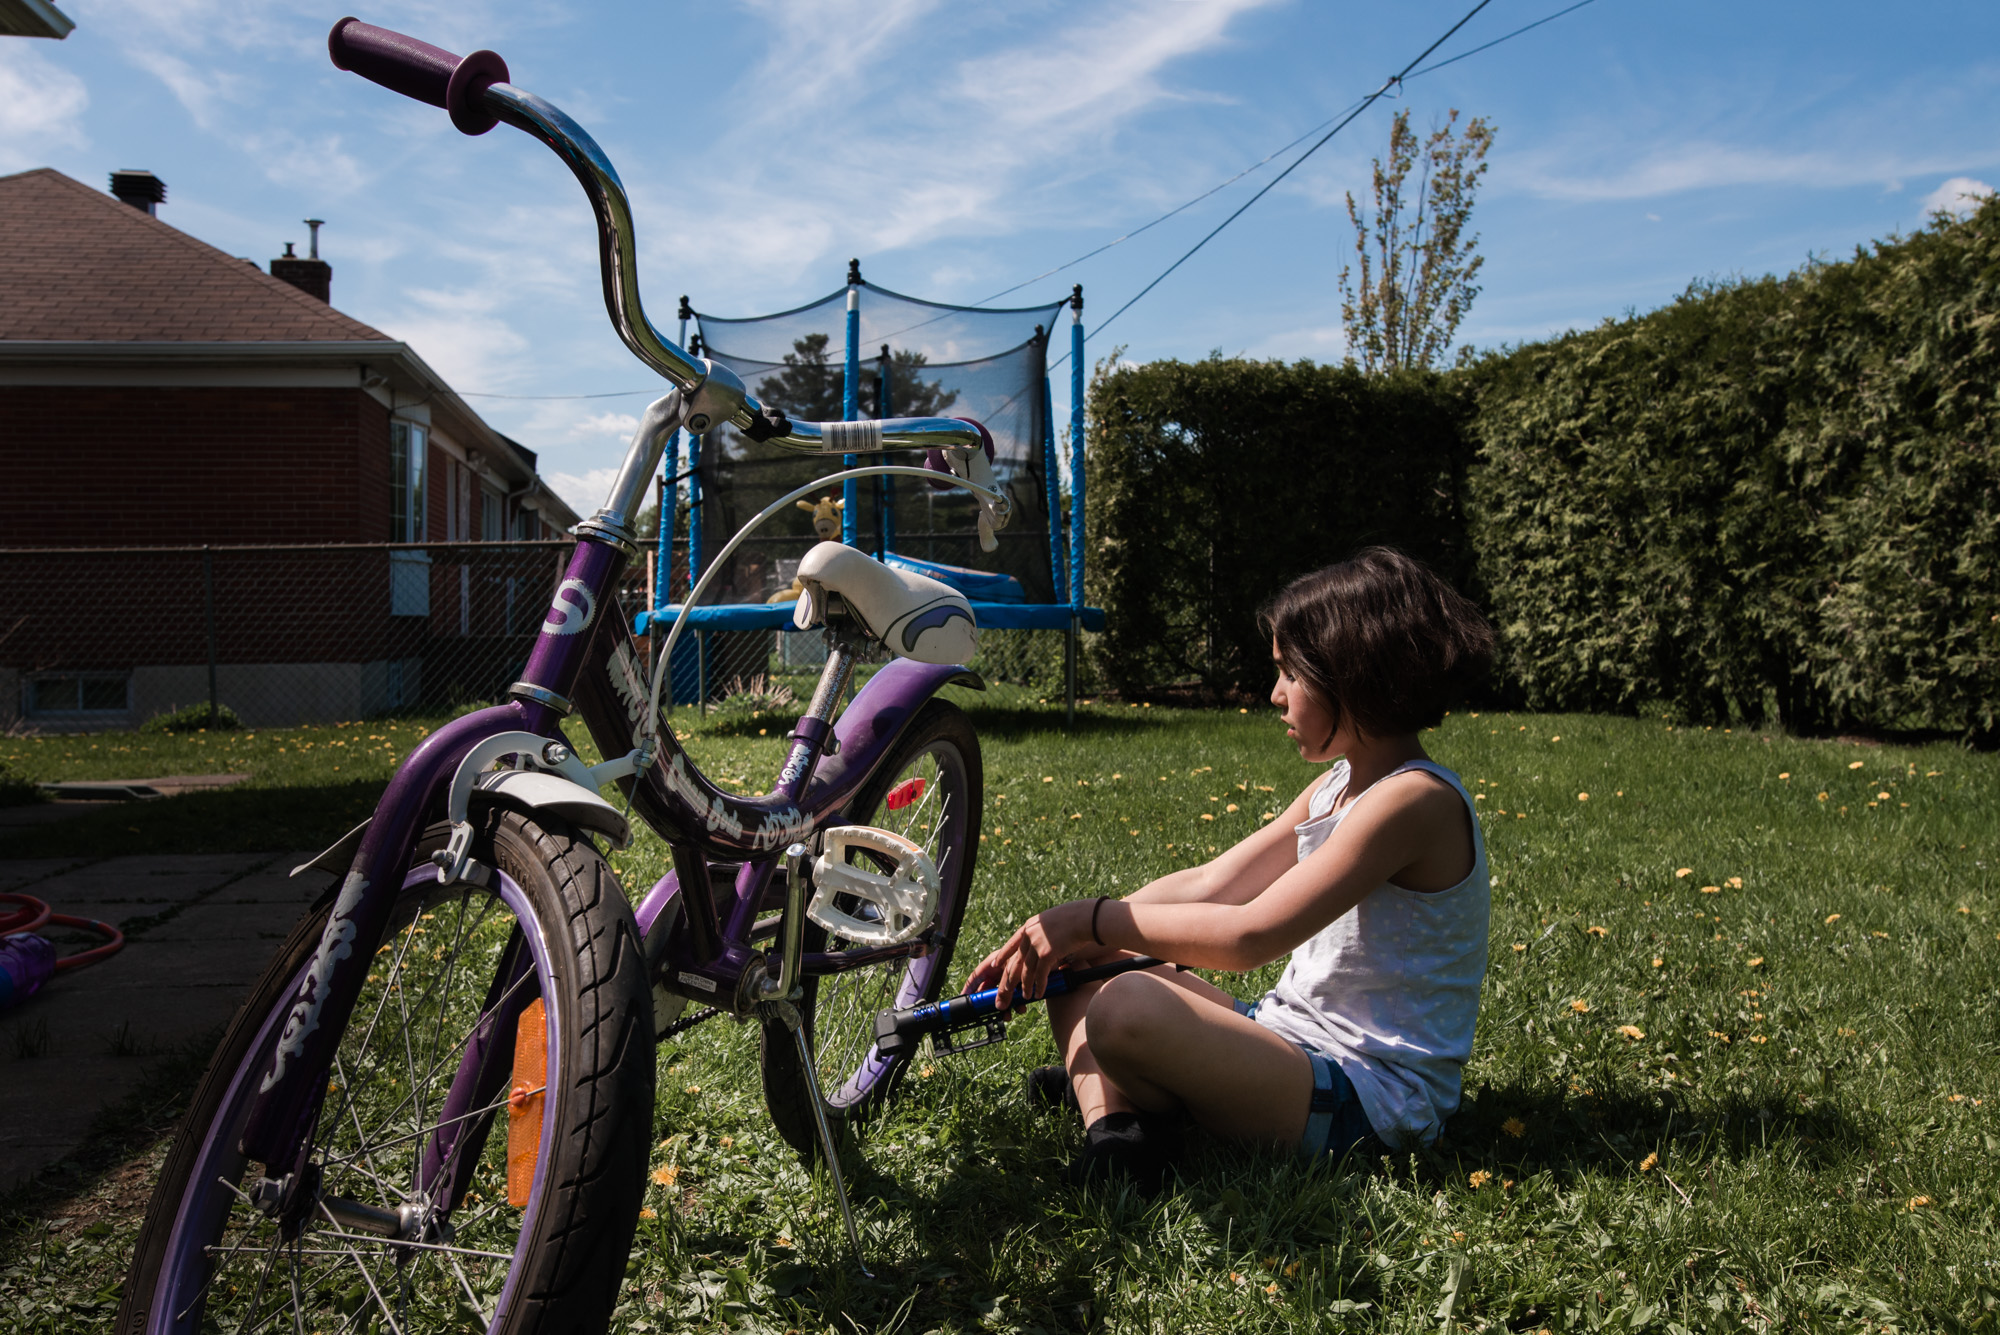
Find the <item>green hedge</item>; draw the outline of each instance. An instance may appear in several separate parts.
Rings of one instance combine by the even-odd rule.
[[[1853,727],[1991,732],[2000,703],[2000,483],[1993,396],[2000,383],[2000,205],[1975,216],[1785,277],[1696,289],[1665,309],[1489,359],[1471,373],[1479,406],[1470,423],[1480,451],[1468,504],[1479,575],[1502,638],[1505,677],[1537,708],[1632,709],[1660,706],[1686,720],[1768,719],[1807,729]]]
[[[1371,377],[1351,368],[1217,359],[1101,368],[1091,390],[1088,597],[1109,611],[1108,630],[1091,646],[1095,665],[1106,683],[1125,692],[1191,679],[1216,692],[1269,690],[1269,646],[1256,627],[1256,612],[1289,578],[1375,542],[1393,543],[1463,581],[1471,571],[1461,499],[1468,456],[1463,420],[1468,402],[1448,377],[1418,373]]]
[[[1994,395],[2000,391],[2000,201],[1971,216],[1782,278],[1697,286],[1662,310],[1498,354],[1451,375],[1369,378],[1349,369],[1222,360],[1110,368],[1092,384],[1091,593],[1111,614],[1098,659],[1109,684],[1125,689],[1192,679],[1214,689],[1260,689],[1269,673],[1253,613],[1288,578],[1376,540],[1422,556],[1489,609],[1502,636],[1496,693],[1539,708],[1666,712],[1690,721],[1771,720],[1802,728],[1942,729],[1991,735],[2000,716],[2000,455]]]

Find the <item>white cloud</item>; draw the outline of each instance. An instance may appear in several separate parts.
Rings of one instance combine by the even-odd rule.
[[[638,417],[630,413],[602,412],[587,416],[571,425],[568,433],[573,437],[591,437],[605,435],[629,437],[637,430],[639,423]]]
[[[1965,176],[1955,176],[1944,182],[1922,200],[1922,210],[1926,216],[1939,211],[1962,217],[1970,213],[1980,202],[1994,194],[1994,188],[1985,182]]]
[[[40,55],[28,41],[0,39],[0,171],[21,170],[46,163],[48,146],[83,147],[89,143],[80,123],[89,99],[83,80]]]
[[[590,516],[603,504],[616,480],[619,470],[615,465],[587,470],[583,473],[561,472],[544,473],[544,479],[562,500],[579,515]]]

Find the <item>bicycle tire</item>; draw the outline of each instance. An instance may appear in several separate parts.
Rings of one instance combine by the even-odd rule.
[[[275,1328],[565,1332],[606,1328],[618,1294],[644,1189],[654,1082],[651,1006],[632,912],[594,845],[569,827],[499,806],[475,807],[474,857],[501,872],[491,887],[407,880],[317,1114],[310,1156],[322,1174],[317,1206],[287,1230],[250,1204],[239,1186],[250,1170],[236,1148],[249,1103],[330,911],[329,893],[292,933],[232,1022],[180,1125],[138,1239],[115,1328],[130,1335],[253,1327],[275,1313]],[[514,1014],[530,1004],[529,992],[544,1002],[547,1070],[539,1154],[524,1208],[506,1204],[507,1101],[515,1028],[504,1028],[508,1068],[486,1067],[500,1094],[468,1116],[457,1149],[472,1165],[449,1231],[423,1231],[419,1245],[368,1236],[319,1214],[329,1200],[430,1210],[415,1188],[443,1098],[480,1014]],[[418,844],[418,868],[450,833],[439,823]]]
[[[874,1020],[880,1009],[936,999],[947,979],[974,872],[983,800],[983,766],[975,728],[963,712],[946,700],[932,699],[919,712],[891,753],[846,809],[846,823],[876,825],[903,833],[925,847],[939,869],[942,895],[929,949],[918,959],[897,958],[853,971],[805,978],[798,1008],[816,1057],[823,1110],[835,1131],[854,1124],[892,1092],[908,1059],[885,1060],[873,1052]],[[768,1023],[760,1029],[760,1066],[767,1107],[782,1138],[809,1164],[818,1158],[819,1143],[812,1111],[813,1086],[804,1073],[793,1037],[782,1024]],[[899,812],[885,809],[887,796],[914,777],[926,780],[923,794]],[[804,932],[807,951],[841,950],[845,944],[809,922]]]

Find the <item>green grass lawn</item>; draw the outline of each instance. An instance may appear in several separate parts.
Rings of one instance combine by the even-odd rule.
[[[831,1197],[800,1172],[763,1113],[752,1031],[718,1020],[662,1050],[655,1172],[620,1330],[926,1330],[1683,1329],[1994,1330],[2000,1313],[2000,906],[1994,895],[1996,756],[1946,747],[1859,746],[1612,717],[1453,714],[1426,742],[1480,797],[1495,884],[1491,960],[1465,1105],[1435,1150],[1345,1167],[1195,1139],[1178,1188],[1154,1202],[1064,1183],[1081,1132],[1070,1118],[1030,1113],[1018,1094],[1021,1074],[1053,1053],[1038,1019],[995,1048],[924,1063],[849,1160],[875,1282],[852,1272]],[[955,978],[1028,912],[1061,898],[1123,892],[1242,836],[1313,777],[1267,715],[1090,707],[1071,736],[1044,712],[980,711],[988,794],[980,861]],[[186,741],[150,773],[249,768],[265,790],[347,793],[350,772],[364,810],[403,734],[374,725]],[[81,1222],[0,1245],[0,1320],[39,1330],[29,1305],[75,1295],[51,1329],[83,1329],[110,1311],[92,1300],[138,1222],[128,1209],[87,1238]],[[0,754],[36,778],[132,773],[124,737],[0,742]],[[694,757],[741,788],[763,788],[782,743],[740,723],[691,731]],[[635,893],[666,868],[664,849],[649,837],[612,860]],[[1275,964],[1248,976],[1210,975],[1237,995],[1254,996],[1276,978]],[[150,804],[140,816],[158,819],[221,795]]]

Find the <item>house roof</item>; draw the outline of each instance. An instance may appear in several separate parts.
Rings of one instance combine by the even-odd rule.
[[[122,202],[48,167],[0,177],[0,340],[119,342],[394,342],[389,337],[297,289]]]

